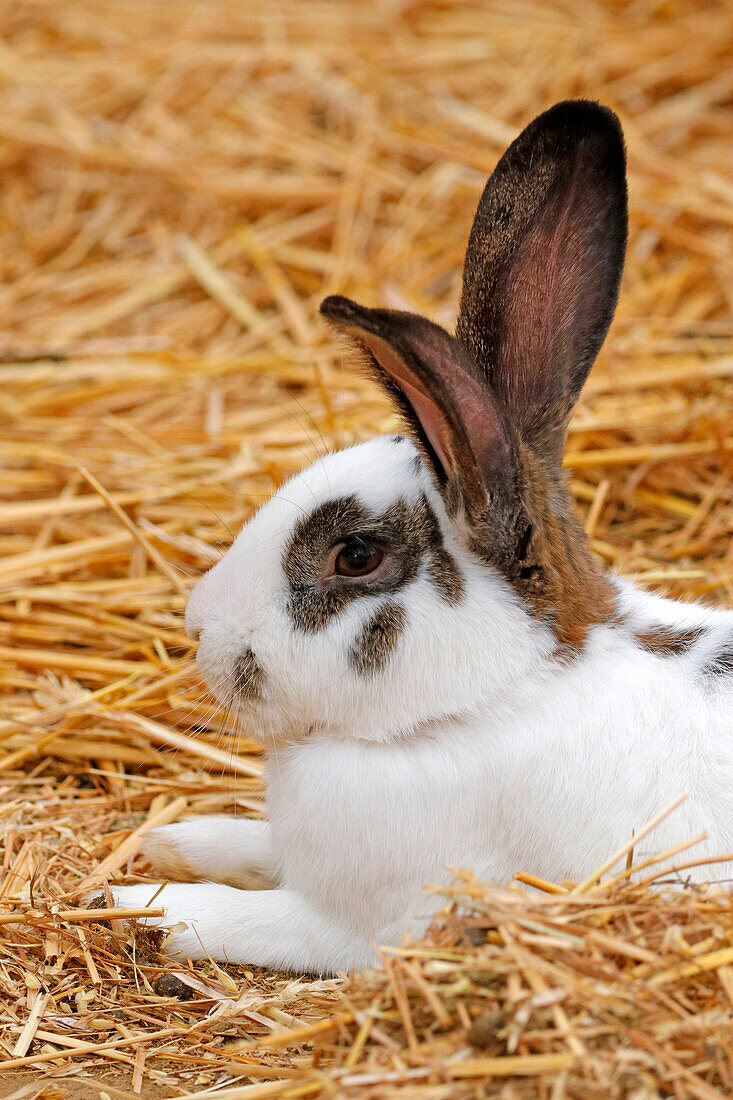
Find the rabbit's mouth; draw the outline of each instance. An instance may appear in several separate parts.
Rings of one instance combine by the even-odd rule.
[[[262,699],[265,674],[251,649],[247,647],[238,660],[234,672],[234,687],[235,701],[240,704],[255,703]]]
[[[214,633],[205,630],[200,633],[197,657],[197,664],[208,689],[218,703],[230,710],[249,710],[264,700],[267,683],[266,674],[252,649],[248,645],[239,643],[233,638],[228,651],[222,652],[222,639],[219,632]]]
[[[240,729],[245,730],[249,736],[269,746],[282,739],[283,716],[281,706],[267,693],[268,678],[251,650],[246,648],[238,658],[225,668],[219,663],[202,660],[199,650],[199,666],[211,695]]]

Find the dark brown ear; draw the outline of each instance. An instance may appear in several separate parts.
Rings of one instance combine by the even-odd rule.
[[[522,437],[550,467],[560,463],[568,418],[606,334],[614,312],[625,253],[627,233],[627,202],[624,143],[619,121],[611,111],[591,101],[563,101],[535,119],[507,149],[488,182],[478,206],[467,249],[457,335],[485,373]]]
[[[369,356],[378,380],[393,398],[433,468],[436,480],[450,506],[461,501],[469,512],[483,514],[489,499],[509,498],[516,493],[516,469],[510,431],[492,389],[464,347],[445,330],[425,318],[405,312],[365,308],[342,296],[330,296],[321,303],[321,314],[340,331],[352,338]]]

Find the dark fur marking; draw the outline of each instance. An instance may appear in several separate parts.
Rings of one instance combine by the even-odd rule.
[[[364,625],[357,639],[349,652],[349,663],[356,672],[362,675],[369,675],[380,671],[384,668],[404,629],[406,618],[404,610],[399,604],[389,601],[379,608]]]
[[[449,603],[458,602],[463,595],[463,580],[455,561],[445,548],[438,520],[426,497],[422,495],[416,505],[410,506],[400,502],[385,513],[404,532],[407,539],[420,549],[421,556],[427,552],[428,558],[428,574],[443,598]]]
[[[733,676],[733,640],[713,656],[703,670],[705,675],[714,677],[730,675]]]
[[[415,578],[424,559],[431,579],[446,602],[454,603],[461,598],[463,587],[461,574],[453,558],[445,549],[438,520],[424,495],[413,505],[399,500],[381,515],[374,516],[352,496],[324,503],[296,525],[285,551],[283,566],[290,585],[288,611],[296,628],[311,634],[325,627],[352,600],[368,595],[397,592]],[[331,547],[347,536],[356,534],[367,536],[383,546],[389,555],[388,566],[373,577],[367,576],[355,583],[351,578],[331,577],[326,584],[320,579],[324,561]]]
[[[370,514],[353,496],[327,502],[317,508],[307,517],[298,522],[287,545],[284,558],[284,569],[291,589],[288,605],[290,616],[295,626],[306,633],[314,633],[326,626],[353,598],[370,593],[368,581],[360,586],[351,586],[347,583],[335,583],[327,588],[318,584],[321,565],[330,547],[344,534],[366,530]]]
[[[253,653],[250,649],[246,649],[237,662],[234,678],[237,692],[240,699],[252,702],[257,700],[261,697],[264,674]]]
[[[675,656],[684,654],[703,636],[704,632],[701,628],[677,628],[659,625],[642,632],[635,632],[634,637],[637,643],[648,652],[661,656]]]
[[[428,570],[431,579],[440,592],[444,600],[449,603],[457,603],[463,596],[463,579],[454,559],[442,545],[432,551],[429,559]]]

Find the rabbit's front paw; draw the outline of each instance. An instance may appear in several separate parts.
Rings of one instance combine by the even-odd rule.
[[[246,891],[215,883],[186,884],[110,886],[115,906],[137,909],[147,906],[164,909],[164,917],[143,917],[145,923],[171,929],[171,935],[164,940],[162,950],[180,960],[213,958],[234,963],[244,963],[295,971],[327,974],[375,963],[377,956],[368,942],[341,929],[313,908],[308,901],[289,890]]]
[[[212,927],[216,932],[214,943],[218,948],[220,930],[218,926],[221,916],[212,900],[210,884],[137,884],[128,886],[109,886],[115,908],[135,910],[147,909],[163,909],[163,915],[137,916],[136,920],[149,926],[172,930],[172,934],[163,942],[162,949],[165,953],[199,959],[208,957],[209,951],[204,947],[199,930],[203,933],[203,938],[212,944]]]
[[[150,861],[157,875],[174,882],[189,882],[214,881],[245,889],[261,889],[273,886],[277,880],[277,862],[271,849],[269,826],[265,821],[221,816],[212,816],[178,822],[150,831],[143,839],[142,854]]]

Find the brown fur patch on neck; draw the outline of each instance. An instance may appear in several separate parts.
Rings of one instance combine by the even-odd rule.
[[[589,550],[585,534],[572,513],[572,505],[561,474],[555,479],[549,475],[532,450],[520,443],[520,454],[524,485],[523,501],[531,527],[524,560],[520,565],[517,589],[539,618],[549,621],[560,644],[575,649],[582,647],[589,628],[596,623],[608,621],[615,608],[616,594],[611,582]]]
[[[662,656],[674,656],[683,654],[689,650],[693,644],[703,636],[704,631],[700,628],[677,628],[661,625],[633,634],[635,639],[646,651]]]
[[[486,532],[491,525],[491,516],[481,526],[483,537],[475,531],[472,548],[498,568],[528,607],[533,616],[549,625],[562,649],[581,650],[591,625],[611,620],[615,609],[616,595],[613,585],[589,550],[585,534],[573,515],[571,502],[561,474],[551,475],[534,452],[519,439],[517,443],[518,466],[521,473],[516,511],[504,528],[513,532],[513,537],[499,555],[487,551]]]

